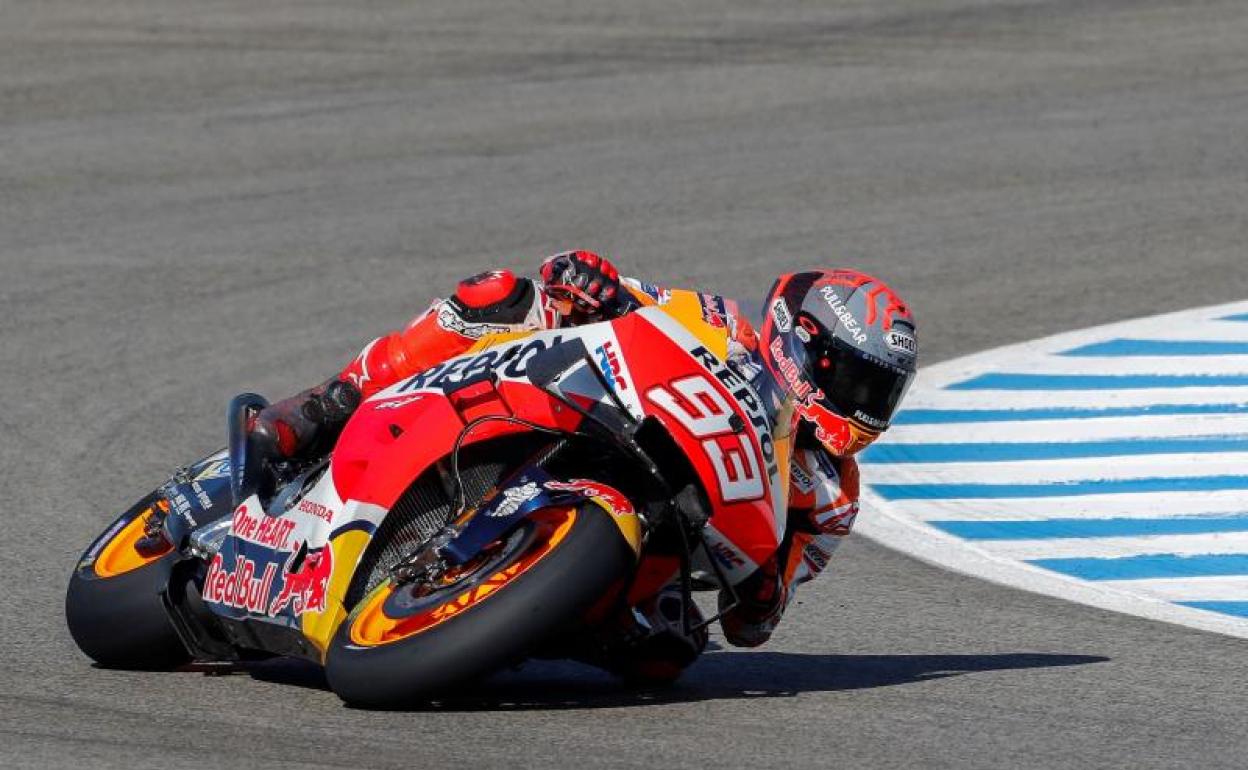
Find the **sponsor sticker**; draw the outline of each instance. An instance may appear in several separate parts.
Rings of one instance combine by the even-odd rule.
[[[867,340],[867,336],[860,323],[846,307],[843,300],[832,286],[823,286],[820,291],[825,301],[857,344],[864,344]]]
[[[265,614],[269,595],[277,575],[277,563],[269,563],[259,575],[256,562],[243,555],[236,555],[232,569],[225,567],[223,555],[218,553],[213,558],[204,581],[203,598],[208,602],[244,610],[252,613]]]
[[[301,549],[296,548],[287,563],[281,591],[268,608],[268,615],[275,615],[289,605],[294,614],[301,615],[307,612],[324,612],[328,584],[333,571],[333,551],[328,545],[320,549],[308,552],[297,572],[290,571]]]
[[[702,293],[698,293],[698,298],[701,308],[703,320],[712,326],[720,328],[727,328],[729,315],[724,298],[720,296]]]
[[[467,338],[476,340],[492,334],[500,334],[510,332],[511,328],[505,325],[474,322],[465,321],[449,304],[443,304],[438,310],[436,318],[439,327]]]
[[[394,410],[399,409],[421,400],[424,394],[417,394],[404,397],[379,401],[374,404],[374,409],[379,410]]]
[[[502,490],[502,501],[491,509],[486,515],[490,517],[502,518],[515,514],[522,505],[537,498],[540,493],[540,486],[535,482],[529,482],[523,485]]]
[[[290,550],[289,539],[297,524],[293,520],[285,518],[253,514],[245,503],[235,512],[232,523],[232,532],[235,537],[275,550]]]
[[[509,378],[516,379],[523,377],[532,356],[562,343],[562,334],[551,337],[533,336],[488,349],[477,355],[455,358],[436,365],[406,380],[393,393],[398,395],[409,391],[438,388],[457,383],[476,375],[492,370]]]
[[[917,356],[917,342],[914,337],[904,332],[894,329],[888,331],[885,335],[885,342],[888,348],[894,351],[911,356]]]
[[[609,385],[614,389],[618,391],[628,390],[628,384],[622,372],[621,365],[612,341],[608,340],[596,349],[599,367]]]
[[[783,333],[789,333],[793,327],[793,318],[787,303],[783,297],[777,297],[771,307],[771,313],[777,330]]]
[[[792,484],[800,491],[804,493],[808,493],[813,492],[816,486],[815,480],[811,476],[801,465],[799,462],[794,461],[790,463],[791,480]]]
[[[545,483],[546,489],[550,490],[576,492],[586,497],[599,500],[607,506],[612,514],[617,516],[634,514],[635,510],[627,497],[611,487],[588,479],[573,479],[567,482],[549,481]]]
[[[323,520],[327,522],[331,521],[334,515],[334,511],[325,505],[304,499],[298,503],[297,509],[299,512],[307,514]]]
[[[796,362],[785,353],[783,338],[775,337],[770,344],[770,351],[778,369],[785,380],[793,390],[793,394],[798,401],[814,400],[821,399],[823,395],[822,391],[817,389],[807,380],[802,375],[802,371]]]
[[[194,475],[194,480],[199,481],[210,479],[228,477],[230,473],[230,462],[228,458],[216,460],[203,467],[195,477]]]
[[[638,290],[654,299],[659,306],[665,305],[671,300],[672,294],[670,289],[661,288],[652,283],[640,281],[633,279],[624,279],[621,281]]]
[[[711,552],[724,568],[731,570],[746,566],[745,560],[733,549],[723,542],[718,540],[711,544]]]

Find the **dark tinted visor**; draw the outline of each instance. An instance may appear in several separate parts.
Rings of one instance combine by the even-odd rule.
[[[817,383],[838,413],[847,418],[855,419],[871,429],[881,430],[887,427],[914,378],[914,375],[867,357],[839,341],[835,341],[823,352],[830,365],[826,367],[819,361],[814,361]]]

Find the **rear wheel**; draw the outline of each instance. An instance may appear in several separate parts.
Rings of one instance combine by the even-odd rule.
[[[152,493],[125,513],[84,553],[71,578],[66,597],[66,619],[72,637],[83,652],[101,665],[110,668],[159,670],[172,668],[187,662],[190,656],[176,634],[158,595],[168,583],[171,565],[178,555],[170,548],[160,553],[145,555],[136,550],[136,543],[143,538],[148,520],[159,512],[156,507],[162,503]]]
[[[416,702],[496,670],[527,655],[562,624],[574,619],[621,582],[633,565],[633,552],[608,514],[596,503],[588,502],[577,506],[547,509],[537,513],[470,562],[445,573],[436,580],[396,585],[388,580],[365,597],[337,633],[327,654],[326,673],[332,689],[349,704],[379,708],[396,708]]]

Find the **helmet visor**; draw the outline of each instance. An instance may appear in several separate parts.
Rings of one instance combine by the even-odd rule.
[[[915,377],[913,372],[906,372],[877,359],[866,356],[839,340],[834,340],[814,363],[817,383],[833,407],[843,416],[874,430],[886,429]]]

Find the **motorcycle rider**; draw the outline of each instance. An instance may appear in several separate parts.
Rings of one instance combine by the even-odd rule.
[[[779,550],[737,588],[739,603],[722,616],[721,625],[729,644],[753,648],[768,641],[799,586],[822,572],[842,539],[850,532],[859,508],[859,472],[853,456],[884,432],[915,375],[917,355],[914,318],[905,302],[882,281],[854,270],[816,270],[780,276],[767,296],[763,324],[757,333],[732,300],[699,294],[704,317],[730,333],[729,359],[770,399],[779,416],[793,420],[796,440],[790,464],[788,526]],[[345,421],[363,398],[469,349],[486,334],[566,327],[616,318],[641,307],[664,303],[666,290],[621,276],[611,262],[590,251],[569,251],[543,261],[540,281],[520,278],[505,270],[488,271],[461,281],[451,298],[436,301],[403,329],[372,340],[347,367],[325,383],[267,407],[248,425],[254,445],[273,459],[311,456],[330,447]],[[641,608],[637,626],[623,633],[630,641],[616,649],[623,660],[607,667],[632,677],[648,680],[672,680],[706,647],[705,631],[690,638],[683,633],[685,613],[698,613],[673,591],[666,591]],[[728,594],[720,591],[721,608]]]

